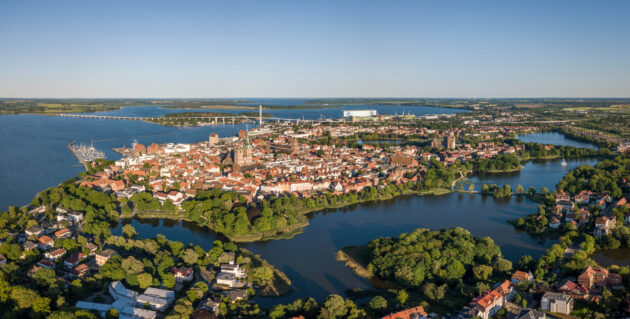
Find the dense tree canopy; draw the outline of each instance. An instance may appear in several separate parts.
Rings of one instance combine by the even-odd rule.
[[[479,276],[488,276],[494,266],[499,265],[503,267],[498,271],[505,271],[507,267],[503,261],[499,247],[489,238],[475,238],[468,231],[461,228],[453,228],[448,230],[434,231],[429,231],[425,229],[419,229],[407,234],[402,234],[397,238],[386,237],[373,240],[368,244],[370,255],[368,269],[381,278],[394,281],[405,287],[419,287],[428,282],[435,282],[452,284],[471,276],[475,273]],[[487,267],[492,267],[489,271]]]

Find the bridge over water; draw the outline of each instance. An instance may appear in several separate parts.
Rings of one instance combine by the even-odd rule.
[[[55,114],[59,117],[80,118],[98,119],[117,120],[148,121],[171,120],[202,121],[208,120],[212,123],[217,123],[222,122],[223,124],[231,122],[233,125],[236,120],[266,121],[287,122],[293,122],[297,123],[304,122],[310,122],[323,121],[321,120],[293,119],[286,118],[270,117],[238,116],[201,116],[171,117],[139,117],[121,116],[107,115],[85,114]]]

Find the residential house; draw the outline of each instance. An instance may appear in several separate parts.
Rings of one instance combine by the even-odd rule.
[[[415,307],[407,309],[394,313],[389,314],[381,318],[384,319],[427,319],[428,315],[424,310],[422,306],[417,306],[419,307]]]
[[[532,309],[523,309],[517,318],[518,319],[546,319],[546,315],[544,312]]]
[[[36,265],[43,268],[54,269],[55,265],[54,262],[47,260],[43,259],[39,261],[38,262]]]
[[[563,202],[570,202],[571,199],[569,194],[562,191],[559,191],[556,196],[556,203]]]
[[[565,214],[572,211],[575,206],[573,202],[569,201],[559,201],[561,202],[557,202],[555,207],[557,211],[563,214]]]
[[[533,282],[533,275],[530,271],[526,272],[518,270],[511,277],[511,281],[514,285],[520,282],[524,282],[530,284]]]
[[[173,274],[177,281],[191,281],[193,278],[193,269],[189,267],[183,267],[177,268],[175,267],[171,269],[171,270]]]
[[[234,303],[234,302],[247,299],[247,291],[243,289],[229,289],[224,291],[223,292],[223,293],[230,301]]]
[[[29,251],[35,248],[37,248],[37,244],[31,241],[26,241],[22,246],[24,251]]]
[[[88,266],[84,264],[81,264],[74,268],[74,274],[78,277],[83,277],[87,274],[89,273],[89,268]]]
[[[240,265],[234,263],[234,260],[230,260],[228,264],[222,264],[221,267],[221,272],[224,273],[229,273],[233,274],[236,278],[246,278],[246,274],[244,269],[240,267]]]
[[[45,236],[41,236],[38,240],[39,242],[39,248],[43,250],[47,250],[53,248],[54,246],[54,240],[48,236],[47,235],[43,235]]]
[[[176,191],[173,190],[168,193],[167,198],[171,200],[175,205],[180,206],[182,202],[186,199],[186,197],[183,193]]]
[[[55,238],[71,238],[72,236],[72,232],[70,229],[66,228],[65,228],[55,232]]]
[[[557,290],[558,292],[575,295],[584,295],[588,293],[589,292],[587,288],[580,284],[575,283],[569,280],[564,280],[566,281],[562,284],[560,286]]]
[[[42,267],[37,265],[34,265],[27,273],[27,277],[32,279],[37,272],[41,269],[42,269]]]
[[[114,250],[110,249],[106,249],[96,254],[96,262],[98,266],[103,266],[109,259],[113,255],[117,253]]]
[[[6,263],[6,257],[4,255],[0,254],[0,265],[2,265]]]
[[[42,235],[42,234],[44,230],[42,227],[37,226],[34,226],[27,228],[25,231],[26,236],[29,237],[33,235],[39,236]]]
[[[595,224],[594,235],[597,237],[601,237],[605,235],[609,235],[611,232],[616,226],[616,219],[615,217],[611,217],[601,216],[603,217],[598,217]]]
[[[216,301],[211,298],[207,298],[203,301],[198,304],[197,309],[205,309],[215,313],[218,311],[220,304],[220,300]]]
[[[73,224],[77,224],[81,222],[83,218],[83,213],[77,212],[71,212],[67,215]]]
[[[575,202],[579,204],[588,204],[590,201],[593,194],[591,191],[587,190],[583,190],[574,197]]]
[[[588,266],[578,277],[578,283],[586,288],[590,290],[595,287],[602,287],[606,285],[606,281],[609,273],[605,268],[598,267],[594,267]]]
[[[223,285],[229,287],[233,287],[237,284],[238,280],[237,279],[233,273],[221,272],[216,276],[216,283],[219,285]]]
[[[98,248],[99,247],[94,244],[89,242],[84,246],[84,251],[87,251],[89,255],[95,255]]]
[[[466,312],[468,315],[480,317],[484,319],[488,319],[497,313],[507,301],[511,300],[515,292],[514,291],[513,284],[507,280],[498,285],[492,290],[486,292],[472,300],[470,307]]]
[[[50,260],[56,260],[60,258],[66,254],[66,249],[64,248],[59,248],[52,251],[45,253],[45,257]]]
[[[87,257],[85,253],[80,252],[76,252],[74,253],[64,260],[64,267],[67,269],[72,269],[78,266],[82,260],[86,258]]]
[[[566,294],[551,292],[546,292],[543,296],[541,300],[541,310],[550,312],[555,313],[570,314],[573,309],[573,300],[571,296]]]

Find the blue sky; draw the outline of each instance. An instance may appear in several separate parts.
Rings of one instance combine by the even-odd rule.
[[[630,97],[630,1],[448,1],[123,1],[29,1],[0,1],[0,97],[576,97]]]

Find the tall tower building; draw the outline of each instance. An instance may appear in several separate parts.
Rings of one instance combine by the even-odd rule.
[[[214,133],[213,133],[209,135],[209,143],[211,146],[214,145],[218,144],[219,140],[218,134]]]
[[[259,127],[263,128],[262,127],[262,122],[263,124],[262,120],[263,122],[262,117],[262,105],[259,105]]]
[[[234,156],[233,161],[235,169],[245,166],[251,165],[253,162],[253,152],[252,147],[249,140],[249,136],[247,128],[244,132],[246,141],[246,146],[234,149],[233,154]]]
[[[456,137],[453,132],[451,132],[446,139],[446,143],[447,149],[455,149],[456,147]]]

